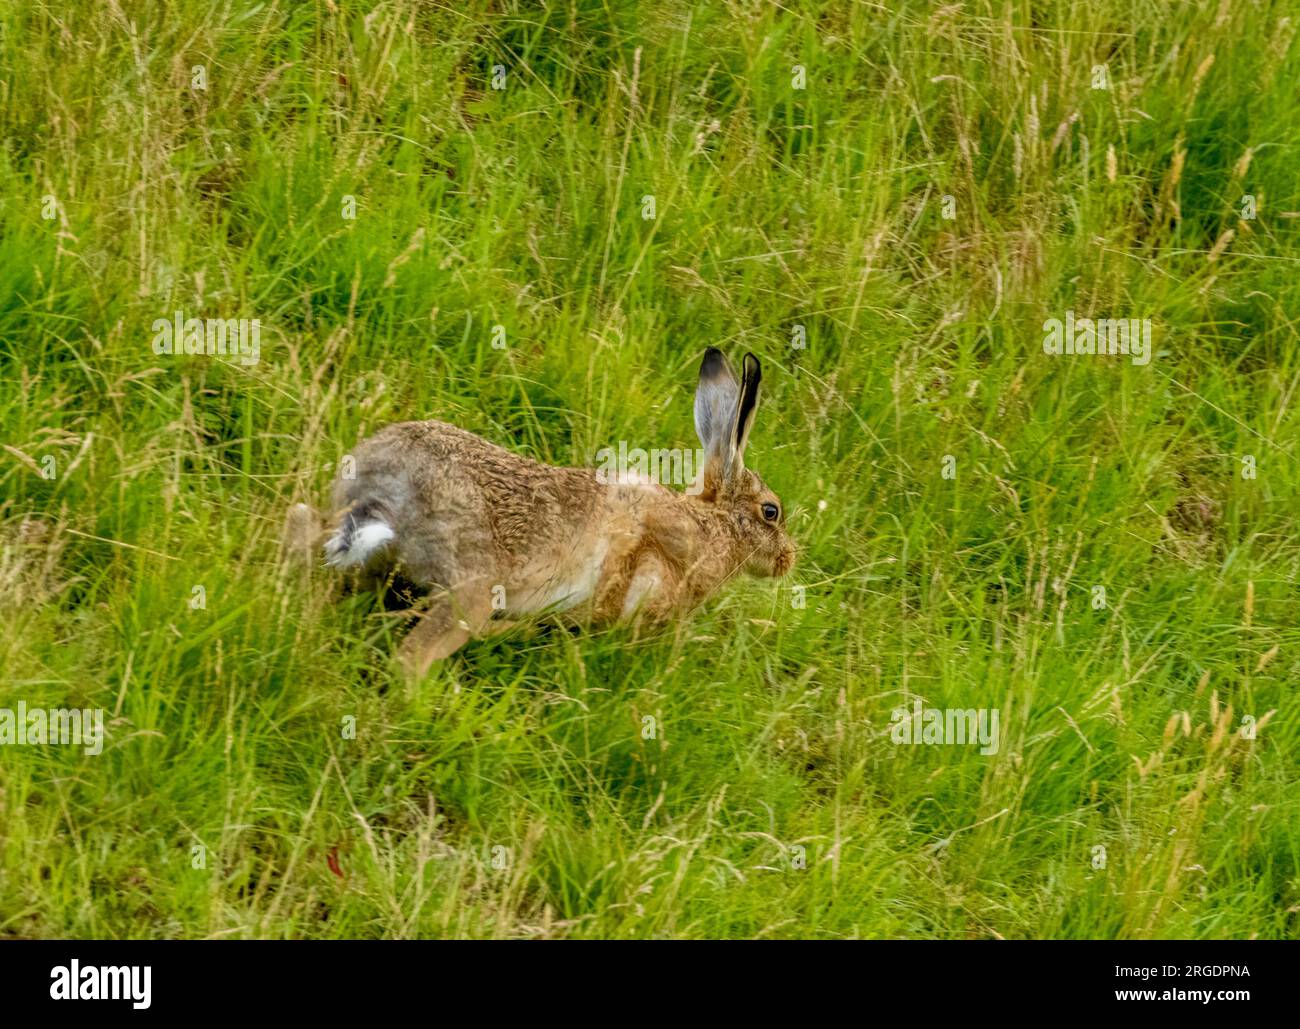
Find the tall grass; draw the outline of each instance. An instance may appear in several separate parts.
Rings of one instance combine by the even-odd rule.
[[[0,706],[104,708],[109,734],[99,757],[75,747],[0,746],[0,936],[1295,937],[1300,923],[1297,456],[1300,167],[1297,153],[1295,7],[1283,1],[976,0],[962,4],[701,2],[73,2],[0,5]],[[323,569],[300,575],[280,560],[280,522],[291,502],[319,501],[354,441],[390,421],[437,416],[546,462],[588,464],[601,446],[692,447],[691,388],[702,349],[756,352],[767,374],[748,460],[783,497],[801,557],[790,581],[745,581],[660,635],[544,629],[473,643],[415,684],[390,665],[400,626],[370,595],[342,595]],[[1151,319],[1154,359],[1045,355],[1042,324],[1066,313]],[[260,319],[260,362],[154,354],[151,324],[180,310],[192,317]],[[895,745],[892,712],[926,707],[999,710],[1001,747]]]

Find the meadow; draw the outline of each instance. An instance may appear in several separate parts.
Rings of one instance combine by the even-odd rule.
[[[0,745],[0,937],[1293,938],[1300,934],[1299,588],[1300,180],[1298,9],[1286,0],[1059,0],[695,2],[33,0],[0,7],[0,707],[102,710],[104,746]],[[535,628],[473,642],[416,681],[392,663],[404,622],[376,596],[284,560],[280,527],[293,502],[319,503],[356,440],[392,421],[437,417],[548,463],[592,465],[602,447],[691,448],[694,377],[706,346],[762,359],[764,396],[746,458],[783,499],[800,558],[786,580],[745,579],[666,630]],[[155,351],[156,323],[183,317],[258,320],[258,360]],[[1045,352],[1045,323],[1069,317],[1149,322],[1150,357]],[[998,713],[999,745],[898,743],[915,707]]]

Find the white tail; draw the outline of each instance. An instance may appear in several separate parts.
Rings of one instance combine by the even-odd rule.
[[[383,521],[373,520],[358,524],[350,513],[324,546],[327,564],[340,569],[364,566],[373,554],[385,547],[396,537],[392,528]]]

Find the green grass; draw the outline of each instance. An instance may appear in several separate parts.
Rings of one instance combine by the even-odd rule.
[[[104,708],[108,740],[98,757],[74,747],[0,746],[0,937],[1295,937],[1300,934],[1300,754],[1297,487],[1300,287],[1297,17],[1287,1],[976,0],[966,3],[556,3],[83,3],[0,6],[0,706]],[[393,420],[439,417],[541,460],[587,465],[601,446],[694,447],[690,394],[702,349],[760,355],[766,389],[748,458],[784,499],[801,557],[790,581],[746,580],[664,633],[538,631],[473,643],[412,685],[389,662],[402,629],[368,596],[337,597],[332,576],[284,567],[277,537],[288,505],[322,498],[356,439]],[[1044,355],[1042,322],[1066,313],[1151,319],[1153,361]],[[179,309],[192,316],[261,319],[261,361],[153,354],[151,324]],[[894,745],[890,713],[919,699],[932,708],[997,708],[1001,748]]]

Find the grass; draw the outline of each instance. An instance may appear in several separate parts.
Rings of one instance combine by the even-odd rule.
[[[1294,95],[1300,71],[1293,4],[1084,0],[768,4],[667,2],[63,2],[0,7],[0,707],[102,707],[108,736],[98,757],[69,746],[0,747],[0,937],[1295,937],[1300,934],[1297,450],[1300,171]],[[707,345],[761,356],[765,391],[748,458],[784,499],[801,558],[788,582],[746,580],[660,635],[551,629],[474,643],[414,684],[390,665],[400,628],[370,595],[340,597],[323,568],[297,575],[279,559],[280,520],[293,501],[319,502],[354,441],[390,421],[437,416],[546,462],[590,464],[601,446],[692,447],[692,377]],[[152,325],[175,313],[261,320],[260,361],[154,354]],[[1044,354],[1043,321],[1066,315],[1150,319],[1154,359]],[[894,745],[890,713],[914,704],[1000,712],[1001,747]]]

